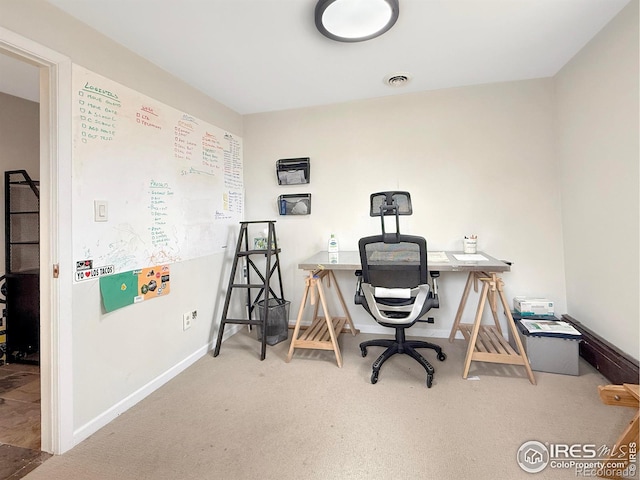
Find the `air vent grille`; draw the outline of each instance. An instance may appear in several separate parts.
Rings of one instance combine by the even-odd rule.
[[[405,85],[410,82],[411,78],[410,74],[404,73],[396,73],[389,75],[384,79],[384,83],[392,87],[400,87]]]

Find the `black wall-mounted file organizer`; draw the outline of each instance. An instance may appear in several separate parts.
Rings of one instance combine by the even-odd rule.
[[[301,158],[281,159],[276,161],[276,171],[278,183],[280,185],[287,185],[308,184],[310,181],[310,159],[307,157]]]
[[[307,215],[311,213],[311,193],[305,193],[303,194],[283,194],[278,197],[278,210],[280,215]]]

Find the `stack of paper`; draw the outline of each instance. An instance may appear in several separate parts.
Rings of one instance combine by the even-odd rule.
[[[449,262],[449,260],[447,254],[443,251],[428,251],[427,254],[427,259],[429,263],[438,263]]]
[[[454,257],[458,260],[464,262],[469,262],[488,261],[488,259],[481,254],[475,253],[477,254],[453,254]]]
[[[540,334],[551,335],[555,334],[560,335],[570,335],[581,336],[580,332],[567,322],[555,320],[531,320],[521,319],[520,322],[527,330],[531,334]]]

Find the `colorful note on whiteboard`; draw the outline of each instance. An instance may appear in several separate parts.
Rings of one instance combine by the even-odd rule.
[[[102,277],[99,278],[101,294],[105,310],[109,312],[136,303],[166,295],[170,292],[170,274],[169,265],[163,265],[130,271]]]

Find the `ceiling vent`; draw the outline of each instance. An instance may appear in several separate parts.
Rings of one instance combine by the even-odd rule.
[[[410,74],[404,73],[395,73],[385,77],[384,83],[392,87],[400,87],[405,85],[410,82],[411,78]]]

